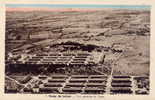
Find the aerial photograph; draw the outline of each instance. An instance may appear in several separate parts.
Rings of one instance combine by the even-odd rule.
[[[118,94],[141,95],[149,95],[150,91],[150,18],[150,6],[137,5],[65,5],[43,4],[7,4],[6,7],[5,36],[5,83],[4,92],[7,94],[76,94],[96,94],[94,95],[108,94],[113,95]]]

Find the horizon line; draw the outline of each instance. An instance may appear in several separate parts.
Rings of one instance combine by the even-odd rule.
[[[134,10],[145,9],[149,9],[152,7],[149,5],[109,5],[93,4],[6,4],[6,11],[87,11],[85,10],[89,11],[98,10],[105,8],[103,9],[127,9]]]
[[[24,8],[29,7],[38,7],[45,8],[43,7],[47,8],[45,7],[50,8],[132,8],[136,9],[145,8],[149,8],[150,10],[151,6],[152,5],[110,5],[96,4],[6,4],[6,7],[11,7],[15,8],[26,7]]]

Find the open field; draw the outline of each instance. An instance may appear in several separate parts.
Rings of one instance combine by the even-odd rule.
[[[110,9],[102,9],[104,10],[88,11],[63,11],[55,12],[57,11],[47,12],[36,11],[24,12],[6,12],[6,75],[11,76],[11,75],[20,76],[31,75],[35,77],[40,74],[49,76],[50,75],[55,75],[59,74],[72,75],[102,75],[113,76],[117,75],[137,77],[141,76],[144,77],[149,77],[150,71],[150,11],[145,9],[141,10],[117,9],[118,10]],[[118,88],[114,89],[110,91],[117,91]],[[131,85],[128,82],[123,84]],[[118,84],[114,82],[114,86]],[[135,80],[132,77],[131,80]],[[82,91],[81,89],[76,91]]]

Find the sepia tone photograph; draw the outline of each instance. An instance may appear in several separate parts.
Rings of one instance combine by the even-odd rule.
[[[138,5],[68,5],[37,4],[36,4],[6,4],[5,41],[5,86],[4,90],[6,94],[14,94],[18,93],[23,94],[96,94],[109,94],[113,95],[118,94],[141,95],[149,95],[150,91],[150,6]]]

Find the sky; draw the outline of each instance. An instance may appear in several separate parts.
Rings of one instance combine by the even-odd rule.
[[[56,11],[54,10],[58,11],[73,10],[80,10],[78,9],[82,10],[86,9],[89,10],[87,9],[91,10],[96,9],[108,8],[119,9],[117,8],[122,9],[149,9],[152,7],[148,5],[108,5],[92,4],[6,4],[6,10],[9,11],[31,11],[36,10],[43,11],[41,10],[46,11]]]

